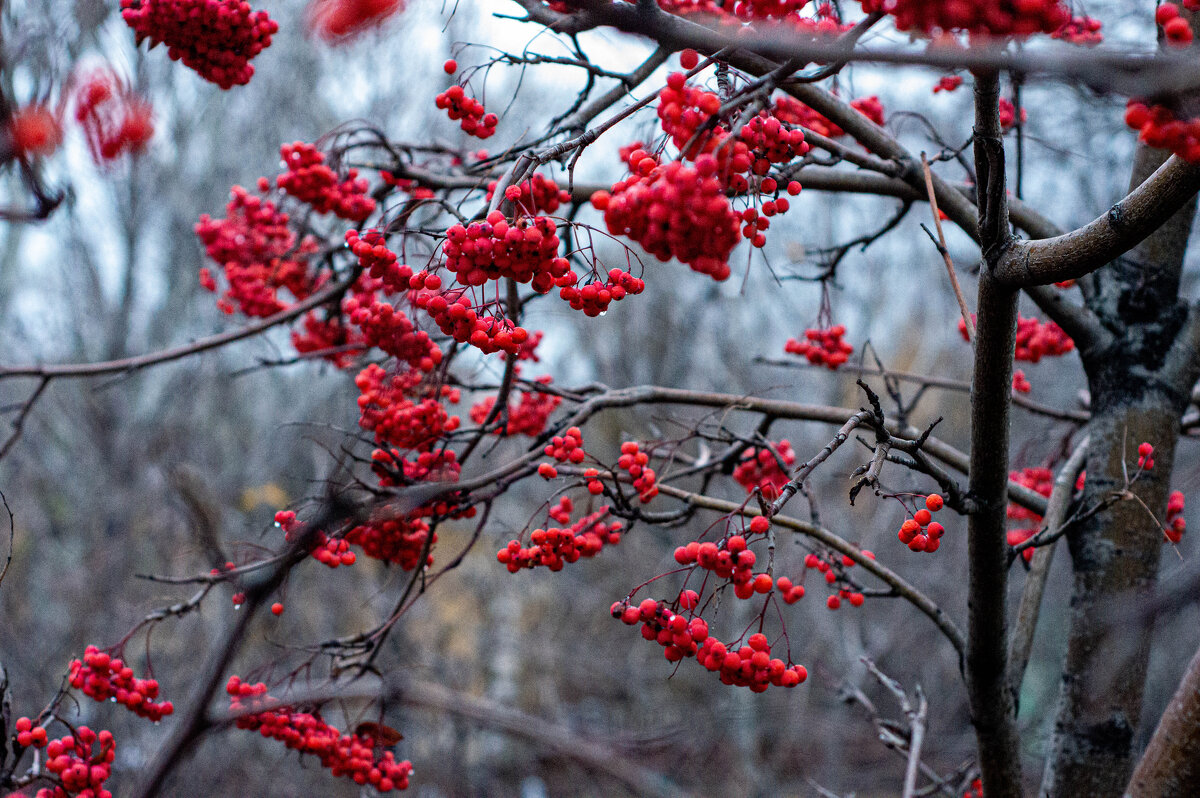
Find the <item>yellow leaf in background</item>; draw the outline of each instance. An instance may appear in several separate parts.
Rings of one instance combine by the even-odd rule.
[[[240,505],[243,511],[248,512],[261,505],[265,505],[273,509],[280,509],[286,507],[289,502],[289,498],[285,490],[276,483],[270,482],[263,485],[244,489],[241,496]]]

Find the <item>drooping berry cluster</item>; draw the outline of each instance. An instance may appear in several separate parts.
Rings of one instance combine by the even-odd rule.
[[[962,86],[964,80],[961,76],[955,75],[943,76],[933,88],[932,91],[935,94],[942,92],[953,92]]]
[[[1200,162],[1200,119],[1181,119],[1174,110],[1164,105],[1149,105],[1144,102],[1134,100],[1128,104],[1125,115],[1125,122],[1130,128],[1139,131],[1139,139],[1151,147],[1169,150],[1183,159],[1193,163]]]
[[[913,552],[934,553],[940,546],[940,540],[944,533],[944,527],[939,523],[932,520],[932,513],[941,509],[944,503],[940,494],[931,494],[925,498],[923,508],[917,510],[912,517],[905,520],[898,533],[898,539]]]
[[[523,213],[528,215],[553,214],[563,204],[570,200],[570,194],[564,189],[560,189],[556,182],[540,173],[535,173],[528,179],[521,181],[519,185],[509,185],[505,190],[505,198],[516,205]],[[493,199],[497,181],[488,182],[486,200],[490,203]]]
[[[633,486],[638,493],[639,501],[645,504],[658,495],[659,491],[656,482],[656,475],[654,470],[649,467],[649,455],[641,451],[637,442],[626,442],[621,445],[617,467],[627,472],[631,478]]]
[[[443,353],[426,332],[419,330],[407,314],[387,302],[373,299],[368,304],[357,297],[349,297],[343,303],[343,309],[351,322],[361,330],[363,341],[369,346],[377,347],[385,353],[405,362],[414,369],[426,372],[432,371],[442,362]]]
[[[248,83],[254,73],[254,67],[248,62],[270,45],[278,26],[264,11],[253,11],[246,0],[121,0],[122,17],[135,32],[138,44],[149,38],[152,47],[160,43],[166,44],[171,60],[180,60],[202,77],[224,89]]]
[[[1154,461],[1153,459],[1154,449],[1153,445],[1148,442],[1144,442],[1138,445],[1138,456],[1137,465],[1139,469],[1150,470],[1154,468]]]
[[[511,224],[499,210],[490,212],[485,222],[474,222],[468,225],[456,224],[448,229],[443,247],[447,267],[456,274],[457,281],[464,286],[480,286],[492,280],[510,278],[519,283],[528,283],[539,293],[549,293],[557,279],[569,272],[569,261],[557,255],[560,242],[554,220],[544,216],[521,217]]]
[[[5,132],[13,153],[19,156],[44,156],[53,153],[62,141],[63,131],[56,113],[44,105],[29,105],[14,111],[8,121]]]
[[[759,182],[759,196],[777,195],[773,198],[762,201],[760,207],[750,206],[743,210],[740,216],[742,223],[741,231],[743,238],[749,240],[757,248],[762,248],[766,242],[765,232],[770,226],[772,216],[785,213],[790,209],[790,201],[786,196],[777,196],[778,184],[774,178],[766,177]],[[794,196],[800,193],[801,187],[797,181],[790,181],[786,188],[788,194]]]
[[[771,592],[773,585],[772,577],[765,573],[754,575],[753,568],[757,559],[754,552],[750,550],[745,535],[731,535],[718,543],[693,541],[674,550],[674,560],[684,566],[696,565],[733,584],[735,596],[742,599],[750,599],[755,593],[764,594]]]
[[[76,659],[71,662],[68,677],[70,685],[97,701],[103,701],[112,698],[137,715],[155,722],[174,711],[171,701],[156,702],[159,686],[157,680],[135,678],[132,668],[128,667],[121,658],[115,658],[93,646],[87,646],[82,660]]]
[[[1024,37],[1039,33],[1052,33],[1070,21],[1071,15],[1067,6],[1059,0],[976,0],[972,2],[957,0],[861,0],[864,12],[883,11],[893,16],[897,30],[914,31],[930,35],[946,32],[964,32],[1000,37],[1014,36]]]
[[[566,563],[572,563],[583,557],[595,557],[606,545],[614,545],[620,542],[623,525],[620,520],[607,523],[603,520],[609,512],[609,508],[605,507],[600,510],[585,516],[566,528],[534,529],[530,536],[530,548],[522,547],[518,540],[513,540],[497,553],[497,560],[504,565],[510,573],[515,573],[524,568],[546,567],[553,571],[560,571]]]
[[[839,560],[832,552],[824,556],[814,552],[805,556],[804,564],[806,569],[818,571],[829,586],[837,586],[840,580],[841,586],[836,588],[836,592],[830,594],[826,600],[827,609],[834,611],[840,609],[844,600],[854,607],[861,607],[865,601],[865,595],[853,588],[845,576],[846,570],[856,564],[852,557],[844,554]],[[874,560],[874,554],[868,550],[862,550],[862,555]],[[777,586],[782,591],[782,587],[777,579]],[[804,588],[800,588],[802,595]]]
[[[846,135],[845,130],[812,108],[789,96],[783,95],[776,99],[771,114],[782,122],[803,127],[821,135],[831,138],[837,138]],[[884,110],[881,102],[876,95],[864,98],[857,98],[850,101],[849,106],[876,124],[882,125],[884,121]]]
[[[1169,496],[1167,507],[1166,525],[1163,530],[1165,541],[1175,544],[1179,543],[1186,528],[1186,521],[1182,516],[1185,504],[1184,494],[1180,491],[1173,491]]]
[[[1015,370],[1013,375],[1012,386],[1013,393],[1029,393],[1032,387],[1023,370]]]
[[[48,744],[48,736],[46,730],[43,726],[35,726],[32,720],[28,717],[19,717],[14,724],[16,742],[18,746],[42,748]]]
[[[785,352],[806,357],[810,363],[827,367],[832,371],[847,362],[854,350],[853,346],[843,340],[846,330],[844,325],[838,324],[825,329],[811,328],[805,330],[804,340],[789,338],[785,344]]]
[[[395,449],[375,449],[372,453],[372,470],[379,478],[381,487],[391,487],[429,481],[438,482],[453,482],[458,480],[462,469],[453,449],[444,448],[426,452],[422,452],[411,458],[406,458],[405,454]]]
[[[734,469],[733,477],[749,493],[758,488],[768,500],[773,500],[779,495],[779,491],[790,479],[780,463],[789,468],[795,464],[795,454],[788,440],[783,439],[766,447],[757,447]]]
[[[486,113],[483,104],[477,100],[466,95],[462,86],[452,85],[446,91],[439,94],[435,99],[436,108],[447,111],[448,117],[453,121],[460,121],[460,127],[466,133],[482,139],[488,138],[494,134],[498,119],[495,113]]]
[[[998,119],[1001,130],[1006,133],[1015,127],[1017,120],[1017,110],[1015,104],[1007,98],[1001,97],[998,102]],[[1027,109],[1022,107],[1020,111],[1020,120],[1021,124],[1025,124],[1028,119]]]
[[[297,352],[303,354],[321,352],[323,358],[341,370],[352,366],[368,346],[361,333],[346,324],[340,314],[333,314],[323,311],[314,310],[304,315],[301,320],[301,329],[294,329],[291,333],[291,342]]]
[[[507,423],[500,429],[496,430],[497,434],[501,432],[506,435],[526,435],[532,437],[540,436],[554,411],[561,405],[562,397],[541,391],[531,390],[522,392],[519,404],[507,408]],[[487,397],[470,409],[470,417],[473,423],[482,424],[491,412],[495,402],[495,397]],[[549,385],[553,380],[548,374],[536,379],[539,384]]]
[[[1074,341],[1053,321],[1040,322],[1036,319],[1018,316],[1014,360],[1036,363],[1043,357],[1060,356],[1074,350]],[[961,317],[958,321],[958,329],[964,340],[969,340],[965,322]],[[973,321],[976,314],[972,314]]]
[[[254,712],[256,706],[270,701],[265,684],[243,682],[238,676],[232,676],[225,687],[231,701],[230,709],[232,713],[251,712],[237,717],[237,728],[258,731],[262,736],[281,741],[290,749],[316,756],[322,766],[330,770],[334,776],[349,778],[359,785],[369,784],[380,792],[407,789],[413,765],[407,761],[397,761],[391,750],[376,758],[377,739],[371,736],[343,734],[314,713],[304,712],[285,706]]]
[[[307,204],[320,213],[331,213],[346,220],[360,222],[366,219],[375,209],[375,200],[366,194],[369,187],[367,180],[359,177],[356,169],[347,170],[345,179],[339,180],[339,175],[325,163],[325,155],[312,144],[298,141],[281,146],[281,156],[287,171],[276,177],[276,185],[290,195]]]
[[[615,603],[611,609],[612,616],[629,625],[642,624],[641,632],[643,639],[655,641],[664,648],[664,655],[669,662],[677,662],[686,657],[693,657],[709,671],[717,672],[723,684],[748,687],[754,692],[763,692],[770,686],[794,687],[807,679],[807,670],[801,665],[787,665],[781,659],[771,657],[771,645],[763,633],[752,634],[742,646],[726,644],[709,635],[708,623],[701,618],[689,619],[673,611],[663,602],[647,599],[633,607],[627,601]]]
[[[375,433],[375,441],[404,449],[427,451],[460,426],[460,418],[449,414],[441,402],[432,398],[413,401],[410,397],[413,387],[412,374],[390,374],[382,367],[372,362],[356,377],[355,382],[361,394],[358,400],[360,411],[360,426]]]
[[[308,542],[310,556],[330,568],[353,565],[357,559],[356,554],[349,550],[349,542],[343,538],[332,537],[322,530],[314,530]],[[285,541],[293,543],[308,530],[297,519],[294,511],[278,511],[273,519],[285,534]]]
[[[52,740],[46,746],[46,770],[60,779],[61,784],[41,789],[36,793],[35,798],[112,798],[112,793],[102,785],[110,777],[112,764],[115,758],[115,743],[112,733],[102,729],[98,734],[87,726],[81,726],[76,729],[75,734]]]
[[[98,164],[111,161],[126,153],[135,153],[142,150],[153,134],[152,109],[148,102],[133,94],[127,85],[108,69],[97,69],[82,78],[74,95],[75,117],[82,129],[94,162]]]
[[[289,216],[269,201],[250,194],[241,186],[234,186],[224,219],[213,219],[207,214],[202,215],[194,230],[204,245],[208,257],[222,266],[228,287],[218,306],[230,314],[236,309],[251,317],[267,317],[287,308],[290,304],[279,297],[279,290],[287,290],[295,300],[303,300],[315,289],[316,281],[307,264],[307,256],[318,250],[316,242],[309,238],[299,241],[289,225]],[[217,291],[217,282],[207,267],[200,274],[201,284],[210,291]],[[258,186],[265,191],[265,178]]]
[[[1162,27],[1164,38],[1169,45],[1180,48],[1190,46],[1194,39],[1194,32],[1187,18],[1182,16],[1178,4],[1166,2],[1159,5],[1155,12],[1155,19],[1157,24]],[[1184,7],[1191,11],[1200,10],[1200,3],[1195,0],[1183,0]]]
[[[1060,28],[1051,34],[1053,38],[1065,41],[1072,44],[1088,47],[1093,47],[1103,42],[1102,24],[1100,20],[1085,15],[1074,17]]]
[[[1030,526],[1007,530],[1006,539],[1009,546],[1017,546],[1037,534],[1043,517],[1019,505],[1009,502],[1006,512],[1007,519],[1028,522]],[[1049,496],[1053,487],[1054,476],[1050,469],[1037,467],[1023,469],[1009,473],[1009,479],[1033,490],[1043,496]],[[1032,561],[1033,548],[1026,548],[1021,553],[1026,562]]]
[[[575,310],[579,310],[589,317],[594,317],[606,312],[611,302],[621,300],[630,294],[635,295],[642,293],[646,283],[628,272],[615,268],[608,272],[606,282],[594,281],[578,288],[578,275],[572,270],[556,280],[556,285],[560,286],[559,296]]]
[[[402,0],[312,0],[307,11],[307,23],[310,30],[321,38],[331,42],[352,37],[380,24],[388,17],[403,7]]]
[[[647,177],[632,177],[613,185],[611,192],[600,191],[592,196],[592,205],[603,212],[609,233],[629,237],[661,261],[676,259],[698,272],[710,275],[714,280],[723,281],[730,276],[729,256],[740,238],[740,219],[731,207],[716,173],[718,163],[710,156],[702,156],[693,168],[676,162],[654,168]]]
[[[405,571],[415,570],[421,563],[423,553],[425,566],[433,565],[433,554],[426,552],[428,547],[430,553],[438,538],[436,532],[431,535],[429,524],[414,514],[405,517],[375,521],[353,527],[344,535],[345,542],[361,547],[365,555],[382,561],[395,564]]]

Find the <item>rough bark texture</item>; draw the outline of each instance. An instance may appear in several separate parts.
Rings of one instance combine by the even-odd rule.
[[[1150,627],[1114,628],[1109,621],[1116,602],[1131,600],[1151,589],[1156,579],[1163,535],[1160,528],[1141,503],[1121,500],[1077,526],[1067,537],[1074,573],[1070,629],[1053,740],[1041,792],[1046,796],[1118,796],[1128,783],[1150,649]],[[1187,318],[1187,309],[1178,299],[1179,276],[1195,206],[1194,199],[1132,253],[1099,271],[1084,285],[1089,307],[1111,335],[1082,353],[1093,399],[1084,506],[1092,506],[1125,485],[1125,475],[1136,472],[1137,446],[1146,440],[1155,446],[1153,471],[1143,472],[1130,488],[1160,520],[1164,517],[1179,421],[1196,375],[1194,353],[1186,370],[1168,369],[1169,356]],[[1165,160],[1163,153],[1140,148],[1131,182],[1136,186]]]

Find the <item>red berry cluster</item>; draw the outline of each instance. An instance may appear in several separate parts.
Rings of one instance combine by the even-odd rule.
[[[569,462],[578,464],[583,461],[585,454],[583,447],[582,434],[578,427],[571,427],[561,436],[554,436],[544,449],[544,455],[555,458],[559,462]]]
[[[16,741],[17,745],[24,747],[32,747],[41,748],[46,746],[48,742],[48,736],[45,728],[41,726],[35,726],[32,720],[27,717],[20,717],[15,721]]]
[[[356,554],[349,550],[349,542],[343,538],[332,537],[322,530],[318,530],[313,533],[309,543],[309,554],[315,559],[331,568],[336,568],[342,565],[353,565],[357,559]],[[275,522],[284,532],[286,541],[294,543],[306,528],[298,521],[293,511],[278,511],[274,518]]]
[[[1179,543],[1186,528],[1186,521],[1182,516],[1185,504],[1184,494],[1179,491],[1173,491],[1169,497],[1167,507],[1167,525],[1164,529],[1164,540],[1175,544]]]
[[[1033,387],[1022,370],[1016,370],[1013,375],[1012,386],[1013,392],[1020,393],[1029,393]]]
[[[649,455],[639,450],[639,445],[635,442],[626,442],[621,445],[618,461],[618,467],[627,472],[633,481],[633,486],[638,492],[640,502],[646,503],[658,495],[659,491],[656,482],[656,475],[653,469],[649,467]]]
[[[845,130],[812,108],[789,96],[778,97],[771,112],[773,116],[788,124],[798,125],[830,138],[837,138],[845,135]],[[858,98],[851,101],[850,106],[878,125],[882,125],[884,121],[884,109],[877,95],[865,98]]]
[[[816,570],[821,573],[825,582],[829,585],[835,585],[841,577],[844,586],[839,588],[836,593],[829,595],[826,600],[826,607],[832,611],[839,610],[844,600],[854,607],[860,607],[865,601],[865,595],[851,588],[850,583],[844,580],[844,569],[855,566],[855,560],[847,555],[843,555],[840,560],[840,568],[835,567],[836,556],[831,555],[827,558],[815,553],[811,553],[805,556],[804,564],[806,569]],[[867,550],[861,550],[864,556],[874,559],[874,554]]]
[[[687,76],[680,71],[669,74],[664,89],[660,92],[657,112],[662,129],[685,159],[694,160],[702,154],[715,152],[728,135],[728,131],[711,121],[719,111],[722,104],[718,95],[687,83]],[[734,168],[733,172],[744,172],[750,165],[748,148],[739,141],[727,148],[730,158],[738,155],[740,168]]]
[[[254,67],[248,63],[270,44],[279,26],[263,11],[254,12],[246,0],[121,0],[122,17],[135,32],[138,44],[149,38],[152,47],[160,43],[167,45],[169,57],[196,71],[200,76],[224,89],[248,83],[254,73]]]
[[[1053,38],[1062,40],[1072,44],[1089,47],[1095,46],[1103,42],[1102,25],[1100,20],[1085,15],[1078,17],[1074,17],[1060,28],[1051,34]]]
[[[554,411],[561,405],[562,397],[536,390],[522,392],[520,402],[514,407],[510,406],[507,411],[507,422],[501,431],[506,435],[526,435],[532,437],[540,436]],[[495,397],[488,397],[471,407],[470,418],[474,424],[483,424],[495,404]],[[548,385],[553,379],[548,375],[537,378],[536,382]]]
[[[493,135],[499,118],[493,113],[485,113],[484,105],[477,100],[466,95],[462,86],[452,85],[444,92],[436,96],[435,101],[437,109],[445,110],[452,121],[460,121],[460,127],[465,133],[484,139]]]
[[[371,278],[381,281],[382,287],[389,293],[404,291],[409,289],[413,271],[409,266],[398,263],[398,256],[387,247],[385,238],[377,229],[371,228],[362,232],[352,229],[345,233],[346,245],[358,260],[363,272]]]
[[[68,678],[71,686],[97,701],[103,701],[112,698],[139,716],[155,722],[174,711],[171,701],[154,702],[158,695],[159,685],[155,679],[135,679],[132,670],[120,658],[115,658],[93,646],[87,646],[82,662],[78,659],[71,661]]]
[[[313,713],[299,711],[287,706],[239,716],[236,722],[238,728],[257,731],[263,736],[281,741],[290,749],[316,756],[323,767],[330,769],[334,776],[350,778],[358,785],[369,784],[380,792],[407,789],[412,770],[411,762],[397,761],[390,750],[377,759],[375,754],[376,740],[373,736],[344,734]],[[231,699],[230,711],[236,713],[255,709],[255,705],[270,701],[265,684],[243,682],[238,676],[231,676],[225,688]]]
[[[409,398],[413,387],[412,376],[405,374],[390,374],[382,367],[372,362],[354,380],[361,394],[358,400],[360,412],[359,426],[375,433],[376,441],[404,449],[427,451],[460,425],[459,417],[449,415],[442,403],[431,398],[415,402]]]
[[[581,557],[595,557],[606,545],[614,545],[620,542],[623,525],[621,521],[603,522],[609,510],[605,507],[580,519],[566,529],[555,528],[535,529],[530,535],[530,548],[523,548],[518,540],[513,540],[497,553],[497,560],[505,566],[510,573],[515,573],[524,568],[546,567],[553,571],[560,571],[566,563],[574,563]]]
[[[1074,342],[1057,324],[1051,321],[1043,323],[1035,319],[1018,316],[1018,320],[1014,353],[1014,360],[1036,363],[1043,357],[1060,356],[1074,350]],[[965,321],[959,317],[958,329],[964,340],[969,340]],[[976,314],[972,314],[973,321]]]
[[[522,217],[510,224],[502,212],[491,211],[485,222],[474,222],[468,225],[456,224],[448,229],[443,247],[447,267],[454,272],[459,283],[464,286],[479,286],[496,279],[510,278],[519,283],[528,283],[539,293],[549,293],[557,279],[569,272],[569,261],[557,255],[560,243],[555,222],[546,216]]]
[[[267,317],[287,308],[288,304],[277,296],[280,290],[287,290],[297,301],[306,298],[316,288],[316,279],[307,266],[306,257],[317,250],[317,243],[308,237],[299,242],[289,225],[289,216],[277,209],[274,203],[250,194],[241,186],[233,186],[231,199],[226,208],[226,218],[213,220],[208,214],[202,215],[194,230],[205,247],[208,257],[222,266],[229,287],[217,305],[230,314],[235,307],[248,316]],[[205,267],[201,272],[201,284],[214,293],[218,287],[210,271]],[[267,189],[265,178],[258,187]]]
[[[763,573],[755,575],[752,570],[757,558],[754,552],[748,549],[746,537],[742,535],[732,535],[718,543],[693,541],[674,550],[674,557],[677,563],[685,566],[696,565],[713,573],[718,577],[732,582],[736,597],[749,600],[755,593],[766,594],[772,590],[773,581],[770,575]]]
[[[511,320],[490,315],[480,315],[470,297],[463,291],[455,298],[452,292],[440,292],[433,288],[433,280],[440,287],[440,277],[422,272],[413,276],[413,287],[417,290],[413,298],[414,304],[428,313],[442,332],[460,343],[467,343],[488,355],[500,350],[514,356],[528,337],[528,333],[524,328],[514,325]]]
[[[933,88],[932,92],[936,94],[940,92],[953,92],[962,86],[964,80],[961,76],[955,75],[943,76]]]
[[[379,24],[403,6],[401,0],[312,0],[307,11],[307,24],[310,30],[327,42],[351,37]]]
[[[61,784],[38,790],[34,798],[112,798],[112,793],[102,785],[110,777],[112,764],[115,758],[115,743],[112,733],[103,729],[98,734],[86,726],[79,726],[74,734],[50,741],[46,747],[46,770],[60,779]]]
[[[778,184],[774,178],[766,177],[759,182],[759,195],[776,194],[775,198],[763,201],[760,208],[751,206],[742,211],[740,217],[743,224],[741,231],[743,237],[751,241],[753,246],[760,248],[766,244],[765,232],[770,226],[770,217],[790,211],[790,201],[787,197],[777,196]],[[790,181],[787,186],[787,193],[794,196],[800,193],[801,187],[797,181]]]
[[[768,500],[775,500],[779,491],[789,480],[788,474],[779,466],[780,459],[786,467],[791,467],[795,462],[795,454],[788,440],[784,439],[768,447],[756,447],[752,453],[734,469],[733,477],[749,493],[758,488]]]
[[[348,297],[343,304],[343,308],[351,322],[361,330],[363,341],[369,346],[373,346],[421,371],[430,372],[441,363],[443,356],[442,352],[425,331],[418,330],[408,315],[387,302],[372,299],[368,305],[356,297]]]
[[[1127,125],[1131,128],[1139,131],[1139,139],[1151,147],[1169,150],[1183,159],[1193,163],[1200,162],[1200,119],[1180,119],[1174,110],[1164,105],[1148,105],[1144,102],[1133,100],[1128,104],[1124,118]]]
[[[788,128],[777,118],[763,111],[744,125],[741,131],[741,138],[752,151],[755,157],[753,168],[756,174],[763,174],[770,164],[787,163],[806,154],[811,148],[805,141],[803,132],[798,128]]]
[[[333,315],[320,311],[309,311],[301,320],[302,330],[292,330],[291,335],[292,346],[301,354],[321,352],[323,358],[340,369],[348,368],[355,363],[357,356],[362,354],[368,346],[359,332],[347,326],[340,315]]]
[[[365,220],[375,209],[375,200],[366,194],[369,187],[367,180],[359,177],[356,169],[349,169],[343,181],[325,162],[325,155],[312,144],[299,141],[281,146],[281,157],[288,171],[276,177],[276,185],[288,194],[309,205],[320,213],[332,213],[340,218],[357,222]]]
[[[998,102],[998,120],[1002,131],[1007,132],[1015,126],[1017,119],[1017,113],[1016,108],[1013,102],[1006,98],[1000,98]],[[1020,122],[1023,124],[1027,122],[1028,116],[1026,108],[1022,107],[1020,114]]]
[[[1154,465],[1153,455],[1154,451],[1153,445],[1148,442],[1144,442],[1138,445],[1138,457],[1137,464],[1140,469],[1149,470],[1153,469]]]
[[[1158,6],[1155,13],[1156,23],[1163,28],[1164,38],[1169,45],[1180,48],[1190,46],[1194,39],[1194,32],[1188,20],[1181,14],[1179,6],[1174,3],[1166,2]],[[1191,11],[1200,10],[1200,3],[1195,0],[1183,0],[1184,7]]]
[[[19,156],[48,155],[54,152],[62,141],[63,132],[57,114],[43,105],[30,105],[14,111],[8,121],[6,133],[13,152]]]
[[[717,161],[710,156],[702,156],[693,168],[674,162],[654,168],[647,177],[633,177],[615,184],[610,192],[598,192],[592,196],[592,205],[603,213],[609,233],[629,237],[660,260],[667,261],[673,257],[720,282],[731,274],[727,259],[740,238],[740,219],[730,206],[720,180],[716,177]]]
[[[435,531],[430,541],[430,526],[422,519],[411,514],[407,517],[389,519],[356,526],[347,532],[344,539],[348,543],[361,547],[365,555],[382,561],[395,564],[405,571],[415,570],[421,562],[427,546],[431,552],[438,538]],[[433,556],[430,552],[424,559],[425,566],[433,565]]]
[[[846,330],[844,325],[838,324],[825,329],[811,328],[805,330],[805,338],[802,342],[791,337],[785,344],[785,352],[806,357],[810,363],[825,366],[831,370],[835,370],[847,361],[854,350],[853,346],[843,340]]]
[[[977,0],[973,3],[956,0],[862,0],[863,11],[868,12],[883,11],[893,16],[898,30],[905,31],[916,31],[929,35],[945,32],[966,32],[1001,37],[1012,36],[1023,37],[1038,33],[1052,33],[1071,20],[1070,10],[1059,0]]]
[[[518,185],[509,185],[505,191],[505,198],[516,205],[523,213],[531,215],[542,214],[552,214],[563,204],[569,202],[570,194],[564,189],[560,189],[555,181],[540,173],[536,173]],[[488,182],[486,201],[492,202],[497,181]]]
[[[578,275],[572,270],[556,280],[556,285],[560,286],[559,296],[575,310],[579,310],[589,317],[594,317],[606,312],[612,301],[619,301],[629,294],[638,295],[644,290],[645,283],[628,272],[614,268],[609,271],[605,284],[596,281],[578,288]]]
[[[1030,526],[1023,528],[1007,530],[1006,537],[1008,545],[1013,546],[1019,545],[1037,533],[1043,517],[1010,501],[1006,513],[1008,519],[1029,522]],[[1048,497],[1052,491],[1054,478],[1053,472],[1046,468],[1036,467],[1010,472],[1009,479]],[[1022,555],[1026,562],[1032,560],[1033,548],[1022,550]]]
[[[450,449],[438,449],[433,451],[421,452],[412,459],[407,459],[402,452],[395,449],[377,449],[372,452],[372,469],[383,487],[392,487],[427,481],[442,482],[453,482],[458,480],[461,470],[456,453]],[[467,518],[474,514],[472,507]]]
[[[982,779],[978,778],[972,779],[972,781],[968,789],[963,794],[962,798],[984,798]]]
[[[433,199],[435,195],[433,189],[421,185],[414,179],[397,178],[389,171],[381,170],[379,174],[385,184],[396,188],[402,192],[409,194],[414,201]]]
[[[933,553],[940,547],[940,540],[944,533],[944,528],[940,523],[932,521],[932,513],[943,508],[943,498],[938,494],[931,494],[925,498],[924,507],[917,510],[912,517],[905,520],[899,530],[898,537],[901,542],[909,547],[910,551]]]
[[[134,95],[115,73],[108,69],[98,69],[84,77],[74,95],[75,117],[83,130],[93,160],[98,164],[114,160],[126,152],[133,153],[141,151],[153,134],[152,109],[146,101]]]

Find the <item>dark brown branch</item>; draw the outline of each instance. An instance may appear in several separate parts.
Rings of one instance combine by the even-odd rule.
[[[1196,651],[1152,738],[1135,770],[1125,794],[1129,798],[1184,798],[1195,794],[1196,786],[1200,781],[1200,651]]]

